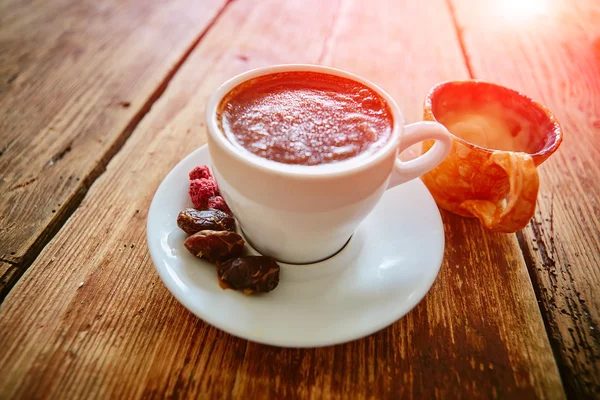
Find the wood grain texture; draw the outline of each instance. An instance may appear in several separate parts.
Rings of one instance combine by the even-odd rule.
[[[0,335],[5,340],[0,359],[0,397],[28,398],[37,392],[60,398],[95,397],[154,398],[174,397],[277,398],[563,398],[563,391],[523,259],[514,235],[489,235],[477,222],[444,214],[448,245],[440,276],[425,299],[408,316],[374,335],[347,344],[319,349],[284,349],[250,343],[218,331],[187,312],[168,292],[156,275],[145,244],[145,222],[150,201],[161,180],[179,160],[205,142],[203,110],[209,95],[223,80],[252,67],[288,62],[322,62],[367,76],[392,94],[405,108],[409,120],[419,119],[423,97],[429,86],[439,80],[466,77],[466,71],[449,14],[442,0],[427,8],[391,0],[372,1],[367,9],[360,0],[293,2],[239,0],[231,4],[176,75],[166,91],[88,193],[78,210],[41,254],[7,298],[0,313]]]
[[[4,261],[0,261],[0,287],[3,287],[7,285],[9,278],[10,277],[14,275],[14,274],[13,270],[19,267],[17,266],[19,265],[12,264]]]
[[[565,139],[559,151],[539,168],[541,184],[536,213],[531,223],[519,236],[550,334],[551,341],[568,394],[581,398],[600,397],[600,229],[600,85],[600,2],[590,0],[541,2],[539,8],[509,8],[492,0],[480,2],[455,2],[456,18],[463,33],[464,43],[475,78],[490,80],[520,90],[545,104],[556,114],[562,125]],[[489,10],[495,10],[496,18],[491,18]]]
[[[0,206],[0,259],[21,267],[11,269],[1,276],[0,301],[23,271],[78,205],[91,183],[96,179],[162,90],[171,73],[224,4],[226,0],[209,0],[199,4],[194,1],[68,1],[64,0],[23,2],[8,0],[0,5]]]

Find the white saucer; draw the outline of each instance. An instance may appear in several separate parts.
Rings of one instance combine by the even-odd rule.
[[[391,324],[409,312],[425,295],[435,280],[443,259],[444,243],[443,224],[435,202],[422,182],[416,179],[387,191],[375,209],[359,227],[344,249],[335,256],[323,262],[306,266],[282,265],[279,287],[267,294],[249,296],[230,290],[222,290],[218,284],[215,266],[190,255],[183,245],[186,235],[177,227],[176,218],[181,209],[192,206],[187,193],[189,172],[197,165],[210,164],[208,149],[205,145],[184,159],[169,173],[156,192],[148,214],[147,239],[151,256],[160,277],[165,285],[186,308],[208,323],[233,335],[260,343],[289,347],[313,347],[337,344],[366,336]]]

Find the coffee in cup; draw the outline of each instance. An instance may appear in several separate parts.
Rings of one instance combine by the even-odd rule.
[[[438,165],[450,151],[452,142],[448,131],[440,123],[422,122],[405,126],[402,114],[393,99],[381,89],[363,78],[336,69],[312,65],[280,65],[248,71],[227,81],[214,93],[207,106],[206,119],[212,170],[222,195],[233,212],[248,243],[261,253],[290,264],[303,264],[316,262],[334,255],[347,243],[359,224],[379,202],[386,189],[418,177]],[[398,159],[399,152],[428,138],[436,143],[428,153],[406,163]]]
[[[293,71],[265,75],[250,80],[234,88],[222,99],[218,109],[219,127],[231,142],[258,156],[281,163],[301,165],[317,165],[341,161],[355,157],[366,158],[384,145],[391,137],[393,123],[391,110],[385,100],[377,93],[365,85],[347,78],[323,73],[303,71]]]

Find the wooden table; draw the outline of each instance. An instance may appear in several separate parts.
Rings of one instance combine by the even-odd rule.
[[[0,5],[0,270],[3,301],[0,314],[0,398],[196,398],[206,394],[208,398],[527,398],[600,397],[600,3],[594,0],[446,0],[431,0],[426,3],[390,0],[287,1],[213,0],[146,1],[4,0]],[[378,83],[396,99],[410,122],[420,120],[423,96],[435,82],[476,77],[519,89],[544,103],[560,117],[566,136],[560,151],[540,168],[541,188],[535,216],[527,228],[516,234],[492,234],[475,222],[443,212],[447,247],[440,275],[426,298],[408,315],[391,326],[362,340],[323,349],[283,349],[246,342],[211,327],[183,308],[159,281],[145,244],[145,222],[150,201],[161,180],[178,161],[206,141],[203,112],[208,97],[223,80],[254,67],[291,62],[314,63],[346,69]]]

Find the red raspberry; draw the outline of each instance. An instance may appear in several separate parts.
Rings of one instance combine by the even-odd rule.
[[[208,207],[209,198],[210,199],[218,194],[218,189],[216,183],[212,180],[204,178],[199,179],[195,179],[190,182],[189,189],[189,194],[194,207],[200,210],[205,209]]]
[[[232,215],[232,213],[225,201],[221,196],[217,196],[210,198],[208,201],[208,208],[211,208],[220,210],[231,215]]]
[[[189,174],[189,179],[192,180],[205,178],[206,179],[214,180],[210,171],[207,165],[202,165],[193,169]]]

